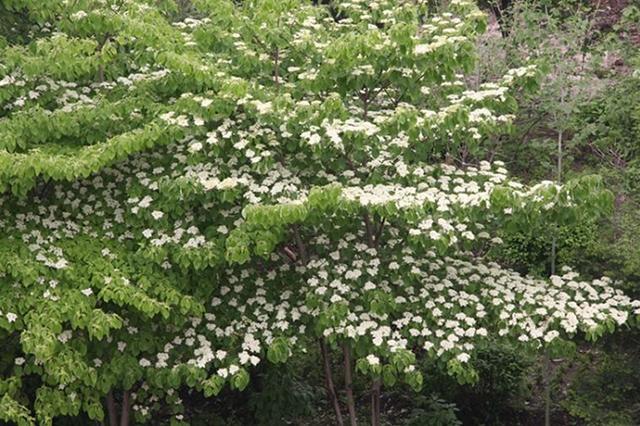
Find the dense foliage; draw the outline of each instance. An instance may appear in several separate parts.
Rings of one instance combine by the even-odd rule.
[[[0,419],[21,424],[52,424],[55,418],[78,416],[115,425],[118,405],[120,422],[189,424],[181,394],[187,387],[213,398],[228,388],[243,391],[262,365],[291,363],[314,352],[337,424],[343,424],[342,404],[332,377],[332,355],[340,354],[349,422],[356,425],[355,379],[371,385],[371,424],[380,425],[380,392],[402,383],[420,392],[432,369],[445,372],[462,384],[476,384],[484,361],[476,350],[495,344],[511,345],[523,353],[567,354],[576,338],[594,341],[624,325],[636,323],[640,303],[625,295],[611,279],[582,277],[568,266],[547,276],[523,275],[490,258],[504,243],[531,232],[547,244],[578,222],[594,223],[612,211],[614,197],[600,177],[586,174],[567,181],[525,184],[508,176],[504,161],[485,161],[486,145],[513,132],[517,102],[539,86],[542,68],[533,62],[506,69],[489,81],[474,81],[477,40],[486,29],[486,16],[472,1],[454,0],[440,14],[414,1],[334,2],[323,6],[300,0],[158,2],[149,0],[75,1],[1,0],[9,30],[0,32],[0,339],[3,349]],[[456,411],[435,397],[423,403],[451,418]],[[596,119],[586,131],[606,133]]]

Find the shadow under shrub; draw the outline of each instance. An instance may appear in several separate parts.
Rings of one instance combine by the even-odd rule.
[[[598,351],[590,351],[582,363],[567,392],[567,397],[560,403],[572,416],[583,420],[586,424],[595,426],[616,425],[623,426],[640,424],[640,402],[637,397],[640,393],[640,364],[637,360],[640,356],[640,334],[634,330],[609,339]]]
[[[317,414],[318,410],[324,410],[323,404],[325,396],[321,378],[313,365],[305,359],[292,365],[285,365],[265,363],[255,370],[248,387],[242,392],[225,389],[215,398],[204,398],[200,393],[194,392],[185,397],[185,401],[190,407],[190,424],[197,425],[231,426],[250,425],[266,425],[273,426],[310,424],[309,419]],[[327,420],[327,424],[331,424],[331,420]]]
[[[415,406],[411,411],[404,425],[407,426],[459,426],[463,424],[458,418],[459,411],[455,404],[447,402],[439,398],[435,395],[428,397],[424,395],[418,395],[413,402]]]
[[[436,366],[424,364],[423,368],[427,378],[425,387],[422,393],[423,398],[435,394],[439,395],[444,400],[454,403],[459,411],[458,418],[466,425],[491,425],[514,424],[517,417],[523,412],[522,405],[527,392],[529,370],[533,363],[533,358],[510,346],[493,342],[478,349],[473,365],[477,370],[479,378],[478,382],[472,385],[460,385],[453,378],[438,370]]]

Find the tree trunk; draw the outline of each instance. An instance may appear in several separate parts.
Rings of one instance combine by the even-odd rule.
[[[293,225],[293,229],[294,237],[301,261],[303,265],[307,264],[309,260],[304,242],[302,239],[298,225]]]
[[[372,386],[371,395],[371,422],[372,426],[380,426],[380,391],[381,385],[379,377],[378,379],[374,379]]]
[[[344,365],[345,385],[347,400],[347,404],[351,426],[357,426],[357,422],[355,408],[355,403],[353,393],[352,373],[351,360],[351,349],[347,343],[343,344]]]
[[[104,64],[100,64],[98,70],[98,77],[97,75],[98,81],[99,83],[103,83],[105,80],[105,76],[104,71],[105,73],[105,68]]]
[[[544,398],[545,404],[544,415],[544,422],[545,426],[551,426],[551,369],[550,356],[548,352],[549,351],[545,351],[544,358]]]
[[[113,395],[113,394],[110,390],[107,395],[106,400],[107,409],[109,420],[109,425],[112,426],[117,426],[117,413],[115,401]]]
[[[365,225],[365,230],[367,241],[368,246],[372,248],[375,248],[375,234],[373,225],[367,212],[363,213],[363,217]]]
[[[274,68],[275,82],[276,88],[279,88],[279,66],[280,68],[279,59],[280,59],[279,54],[279,49],[276,47],[274,55]]]
[[[122,408],[120,420],[120,426],[129,426],[130,404],[130,391],[124,391],[123,395]]]
[[[332,378],[331,367],[329,361],[329,356],[326,344],[323,339],[319,339],[320,348],[323,361],[323,365],[325,376],[325,386],[328,398],[332,404],[335,414],[336,418],[336,422],[339,426],[343,426],[344,424],[340,407]]]

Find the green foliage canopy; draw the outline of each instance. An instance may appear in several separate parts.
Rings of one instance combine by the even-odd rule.
[[[501,163],[462,164],[459,152],[475,150],[488,134],[508,130],[515,111],[513,91],[535,86],[537,70],[532,66],[512,70],[496,82],[468,88],[463,73],[473,70],[475,38],[484,30],[486,18],[471,1],[452,0],[450,11],[434,17],[410,1],[342,2],[323,7],[296,0],[235,2],[228,0],[196,0],[197,15],[172,23],[173,5],[141,0],[91,2],[3,0],[4,8],[22,13],[33,26],[27,39],[0,47],[0,339],[14,358],[7,377],[0,380],[0,416],[20,424],[51,424],[55,417],[85,412],[93,420],[104,419],[102,400],[111,390],[131,390],[136,421],[147,422],[161,401],[170,406],[173,423],[183,421],[176,389],[185,385],[215,396],[227,384],[240,391],[248,385],[251,367],[261,362],[285,363],[316,339],[354,349],[356,370],[392,386],[401,381],[418,390],[424,378],[416,368],[416,355],[433,357],[462,383],[476,380],[472,354],[477,342],[490,336],[512,340],[531,350],[560,343],[580,332],[593,339],[625,323],[637,305],[605,279],[584,282],[569,270],[549,281],[521,276],[479,256],[500,241],[494,232],[505,225],[518,229],[540,220],[559,222],[605,213],[610,196],[597,179],[583,179],[561,187],[546,183],[528,188],[510,179]],[[36,378],[37,390],[30,396],[25,379]]]

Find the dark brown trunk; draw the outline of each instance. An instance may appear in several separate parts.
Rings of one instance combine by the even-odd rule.
[[[120,420],[120,426],[129,426],[130,404],[130,392],[128,391],[124,391],[123,396],[122,404],[122,408]]]
[[[109,425],[112,426],[117,426],[117,413],[115,401],[113,395],[113,394],[110,390],[107,395],[106,400],[107,409],[109,420]]]
[[[331,368],[329,360],[329,356],[326,344],[321,338],[319,341],[323,361],[323,365],[325,377],[325,386],[328,398],[332,404],[336,418],[336,422],[338,426],[343,426],[344,424],[341,411],[332,377]]]
[[[357,426],[357,422],[355,408],[355,403],[353,393],[352,371],[351,362],[351,349],[348,344],[345,343],[343,346],[344,364],[345,385],[347,400],[347,404],[351,426]]]
[[[380,387],[381,389],[380,379],[374,379],[372,386],[371,395],[371,422],[372,426],[380,426]]]
[[[300,257],[302,264],[305,265],[307,264],[309,259],[308,258],[305,245],[302,239],[298,225],[294,225],[293,228],[294,233],[294,237],[296,244]]]
[[[377,249],[380,245],[380,242],[384,228],[385,222],[386,221],[384,217],[380,220],[380,221],[375,237],[375,246]]]

